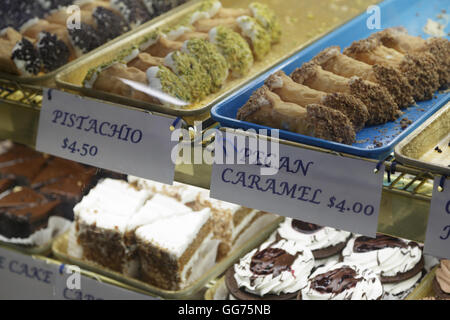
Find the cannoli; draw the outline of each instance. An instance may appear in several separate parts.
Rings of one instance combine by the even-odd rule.
[[[192,39],[184,42],[181,51],[193,56],[207,72],[210,78],[211,86],[211,93],[218,92],[225,82],[229,74],[229,68],[226,60],[214,45],[206,40],[200,39]]]
[[[144,51],[155,57],[165,57],[170,53],[174,51],[180,50],[183,44],[183,42],[176,41],[170,40],[163,36],[159,36],[154,44],[153,44],[146,49],[144,49]]]
[[[164,65],[174,72],[186,86],[190,88],[193,101],[200,101],[211,92],[211,79],[205,69],[192,55],[179,51],[168,53],[164,60]]]
[[[254,62],[253,54],[247,42],[238,33],[226,27],[220,26],[212,29],[209,33],[209,40],[217,47],[219,51],[225,58],[231,71],[231,75],[237,78],[245,76],[250,70]]]
[[[128,23],[124,20],[122,16],[106,8],[99,6],[93,11],[92,16],[95,22],[94,26],[99,34],[102,34],[104,38],[108,41],[113,39],[125,33],[130,30]]]
[[[259,25],[257,21],[253,18],[248,16],[242,16],[236,19],[239,26],[241,35],[249,41],[251,47],[256,60],[262,60],[265,55],[270,51],[271,45],[271,37],[269,33],[267,33],[265,29]]]
[[[178,77],[167,68],[163,66],[155,66],[157,67],[152,67],[147,70],[147,75],[149,86],[154,89],[165,93],[171,96],[179,99],[186,102],[192,102],[193,100],[190,90]],[[160,103],[167,104],[163,101],[160,101]]]
[[[86,11],[93,12],[96,8],[101,7],[109,10],[113,10],[117,13],[119,13],[119,10],[113,8],[108,1],[91,1],[93,0],[88,1],[84,1],[82,0],[82,1],[79,5],[81,9]]]
[[[301,84],[295,82],[282,71],[278,71],[267,79],[265,83],[268,88],[279,96],[283,101],[293,103],[304,106],[311,104],[320,104],[339,111],[346,115],[352,123],[356,131],[362,130],[369,117],[369,114],[367,108],[362,101],[349,94],[343,93],[327,93],[315,90]]]
[[[202,2],[202,3],[196,11],[187,17],[187,19],[186,23],[190,25],[194,25],[197,21],[207,19],[211,19],[216,16],[219,11],[222,7],[222,5],[220,1],[216,0],[206,0]]]
[[[377,64],[397,68],[408,80],[413,89],[413,98],[418,101],[431,99],[433,94],[439,88],[439,77],[437,73],[437,63],[433,56],[425,52],[405,55],[393,49],[384,46],[378,39],[372,38],[354,42],[350,47],[345,49],[344,54],[356,59],[372,65]]]
[[[385,87],[389,92],[397,104],[401,108],[405,108],[414,103],[414,100],[412,94],[413,89],[405,77],[396,69],[392,67],[376,64],[372,66],[363,62],[354,59],[341,53],[339,47],[335,46],[324,50],[311,60],[313,62],[319,65],[325,70],[344,77],[349,78],[356,76],[360,77],[361,79],[377,83]]]
[[[62,25],[63,26],[67,26],[68,24],[69,19],[72,17],[73,13],[68,12],[66,8],[62,8],[61,10],[55,11],[49,15],[45,18],[49,23]],[[94,24],[94,20],[91,12],[83,10],[80,10],[80,21],[87,24],[92,25]]]
[[[216,16],[218,18],[237,18],[245,15],[250,16],[252,15],[252,11],[248,8],[227,8],[221,7]]]
[[[162,65],[163,65],[164,61],[164,58],[150,56],[148,53],[142,52],[144,53],[140,53],[137,57],[127,64],[130,67],[134,67],[140,70],[145,72],[151,67]]]
[[[196,38],[205,39],[209,38],[207,33],[199,32],[193,30],[193,27],[189,26],[181,25],[177,25],[177,26],[165,29],[161,31],[162,36],[166,37],[169,41],[170,40],[181,42]]]
[[[129,98],[154,103],[158,101],[144,93],[134,89],[121,81],[120,78],[127,79],[147,85],[147,74],[138,69],[132,67],[128,67],[124,64],[120,63],[114,63],[101,71],[96,77],[95,81],[93,84],[93,89],[111,93]]]
[[[0,35],[0,70],[8,73],[15,74],[21,74],[17,67],[15,63],[11,57],[11,54],[17,43],[22,40],[22,35],[12,28],[10,27],[4,30]]]
[[[58,39],[56,35],[53,35],[47,32],[41,32],[36,46],[38,50],[39,55],[42,61],[44,72],[49,72],[55,70],[64,65],[68,62],[71,54],[69,49],[65,43],[59,39]]]
[[[24,37],[21,41],[17,42],[12,51],[11,59],[13,60],[18,71],[20,75],[26,76],[30,76],[37,75],[41,70],[42,62],[39,56],[38,52],[34,46],[29,40]]]
[[[450,41],[444,38],[438,38],[434,37],[426,40],[420,37],[409,35],[406,29],[401,27],[397,27],[395,28],[389,28],[374,34],[373,36],[380,40],[385,46],[396,50],[404,54],[426,52],[432,54],[437,61],[439,67],[437,70],[439,77],[440,87],[447,87],[450,82]]]
[[[234,30],[235,31],[240,31],[240,29],[236,18],[228,17],[230,18],[221,18],[207,19],[203,19],[196,21],[193,25],[196,31],[205,33],[209,32],[212,28],[214,28],[218,26],[225,26],[230,28]]]
[[[185,2],[187,1],[185,0],[142,0],[147,9],[152,16],[158,16],[180,5]]]
[[[237,119],[275,128],[282,129],[306,135],[347,144],[352,144],[355,140],[355,132],[349,119],[339,111],[315,104],[311,104],[304,107],[294,103],[283,102],[278,95],[271,92],[265,85],[254,92],[246,104],[238,110]]]
[[[363,80],[358,77],[353,77],[349,79],[324,70],[318,65],[311,62],[307,62],[293,72],[291,76],[294,81],[320,91],[331,93],[345,93],[353,95],[362,101],[366,106],[369,112],[369,116],[368,125],[382,124],[396,119],[400,114],[398,107],[391,96],[385,88],[375,83]]]
[[[100,38],[99,34],[96,31],[92,26],[82,23],[81,22],[80,28],[70,29],[68,30],[72,46],[75,50],[77,58],[78,57],[95,49],[100,46],[106,41],[104,38]]]
[[[112,9],[119,11],[131,27],[134,28],[150,20],[152,17],[145,7],[142,2],[138,1],[128,0],[111,0],[110,2]]]

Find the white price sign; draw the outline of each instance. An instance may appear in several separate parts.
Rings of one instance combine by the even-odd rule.
[[[44,97],[40,116],[36,147],[37,150],[64,158],[117,172],[139,176],[169,184],[173,184],[174,170],[175,165],[171,160],[171,151],[175,144],[171,140],[171,126],[175,119],[154,115],[144,111],[121,108],[113,105],[55,90],[49,89],[44,91]]]
[[[211,181],[211,197],[239,204],[252,208],[280,214],[324,226],[330,226],[373,237],[376,235],[383,180],[384,167],[380,164],[377,172],[373,169],[377,166],[370,162],[336,156],[328,154],[294,147],[282,144],[276,145],[271,143],[270,151],[265,151],[260,145],[268,145],[262,139],[244,135],[237,133],[226,133],[226,139],[216,139],[216,162],[213,166]],[[224,159],[220,153],[222,148],[225,150]],[[245,136],[245,144],[241,141]]]
[[[440,177],[436,177],[434,181],[434,185],[429,216],[425,242],[424,252],[437,257],[448,259],[450,259],[450,179],[444,179]]]

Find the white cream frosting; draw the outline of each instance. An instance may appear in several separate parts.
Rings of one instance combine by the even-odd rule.
[[[300,243],[308,248],[313,251],[316,250],[323,249],[343,243],[347,241],[351,234],[350,232],[338,230],[330,227],[324,227],[320,229],[313,233],[303,233],[296,230],[292,227],[293,218],[286,218],[284,222],[280,224],[280,225],[277,231],[282,238],[293,240]]]
[[[383,284],[384,292],[385,290],[385,295],[384,299],[390,300],[395,298],[396,297],[393,297],[403,293],[405,294],[401,296],[405,296],[410,293],[411,289],[413,289],[423,275],[420,271],[418,274],[413,277],[403,281],[395,283],[387,284]],[[402,297],[398,297],[399,299],[404,298]]]
[[[178,27],[173,29],[168,32],[164,33],[163,36],[170,40],[175,40],[180,37],[184,34],[192,31],[192,29],[188,27],[184,26],[180,26]]]
[[[218,13],[222,6],[221,2],[219,1],[214,1],[211,6],[208,10],[198,11],[194,12],[191,16],[190,21],[191,24],[193,24],[197,21],[203,19],[209,19],[213,17]]]
[[[158,76],[159,68],[158,66],[154,66],[147,69],[146,73],[147,75],[147,79],[150,87],[154,89],[159,91],[163,91],[162,85],[161,81]]]
[[[367,268],[369,268],[379,275],[387,277],[391,277],[395,276],[399,273],[403,273],[413,269],[422,258],[422,251],[418,246],[414,246],[406,248],[392,247],[388,247],[378,250],[359,253],[353,251],[355,239],[359,236],[355,236],[348,242],[342,253],[344,262],[357,264]],[[405,239],[401,241],[408,243]]]
[[[156,221],[154,223],[138,228],[135,233],[138,239],[144,242],[148,242],[161,248],[164,248],[177,258],[179,258],[194,240],[202,227],[211,217],[211,213],[209,209],[204,209],[204,210],[183,215]]]
[[[307,284],[307,280],[314,265],[314,258],[311,251],[307,248],[293,241],[283,239],[276,243],[266,242],[243,257],[234,267],[235,272],[234,276],[238,286],[251,294],[262,296],[269,294],[277,295],[297,292]],[[282,249],[293,256],[298,255],[289,270],[282,271],[278,276],[273,277],[273,274],[265,275],[255,275],[250,269],[251,261],[254,254],[270,246],[272,248],[277,248]]]
[[[236,19],[237,22],[244,36],[248,37],[253,42],[256,40],[257,36],[257,30],[255,27],[256,21],[247,16],[241,16]]]
[[[365,269],[357,265],[351,264],[345,263],[340,263],[330,266],[323,267],[316,270],[309,278],[307,286],[301,290],[302,300],[378,300],[383,294],[383,287],[377,275],[369,269]],[[313,279],[317,276],[333,270],[339,269],[345,267],[349,267],[356,272],[356,278],[362,279],[353,287],[336,294],[330,293],[322,293],[313,289],[312,287]]]

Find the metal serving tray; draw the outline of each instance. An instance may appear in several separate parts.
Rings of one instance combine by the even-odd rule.
[[[55,79],[58,73],[67,68],[71,66],[75,65],[82,59],[106,48],[118,41],[125,39],[138,30],[145,28],[154,23],[160,20],[164,20],[166,16],[167,16],[179,10],[183,10],[184,7],[188,6],[188,4],[184,4],[171,10],[151,20],[135,29],[128,32],[106,43],[92,51],[78,58],[51,72],[36,76],[20,76],[14,75],[0,71],[0,79],[6,79],[14,82],[30,84],[48,87],[55,87],[56,85]]]
[[[398,161],[405,164],[419,168],[446,175],[450,175],[450,102],[445,107],[432,116],[414,131],[405,139],[396,146],[395,151],[395,156]],[[435,149],[437,146],[441,152]]]
[[[285,59],[315,40],[365,10],[369,4],[377,3],[379,1],[369,0],[361,0],[356,4],[350,0],[344,0],[339,3],[347,6],[347,11],[342,10],[337,6],[331,6],[324,1],[308,0],[299,1],[295,0],[260,0],[276,12],[282,26],[283,34],[280,43],[273,46],[270,53],[261,61],[256,62],[247,76],[239,79],[229,80],[219,92],[210,95],[202,101],[186,108],[176,108],[169,106],[156,105],[145,102],[91,89],[83,88],[82,82],[89,69],[115,58],[119,51],[138,43],[148,34],[158,28],[176,24],[182,17],[196,9],[200,5],[198,1],[191,3],[144,28],[139,29],[114,43],[82,58],[59,73],[56,78],[57,85],[62,88],[70,90],[89,96],[126,105],[142,108],[151,111],[155,111],[181,117],[202,115],[209,118],[209,111],[213,105],[247,82],[264,72],[277,63]],[[222,0],[223,7],[240,8],[247,7],[252,0],[235,1],[231,0]]]
[[[367,127],[360,131],[356,137],[357,142],[352,145],[346,145],[302,135],[280,129],[280,138],[340,152],[373,159],[384,159],[392,152],[395,146],[434,113],[442,107],[450,98],[450,93],[435,93],[436,99],[421,102],[404,110],[404,114],[401,118],[407,118],[413,122],[409,127],[402,131],[399,123],[391,122],[382,125]],[[212,117],[223,126],[235,128],[250,129],[271,129],[267,127],[236,119],[237,110],[244,105],[255,90],[262,86],[264,82],[270,75],[279,70],[283,70],[288,74],[292,73],[295,69],[311,59],[323,49],[331,46],[338,45],[344,48],[350,45],[353,41],[365,38],[377,30],[368,30],[366,23],[369,15],[363,14],[316,42],[312,45],[273,68],[239,90],[232,95],[215,106],[212,110]],[[428,18],[436,19],[437,14],[442,14],[441,10],[448,9],[448,0],[432,0],[428,1],[410,0],[388,0],[380,3],[382,29],[397,26],[405,26],[410,34],[426,37],[421,28],[426,24]],[[378,148],[374,146],[374,139],[384,144]]]
[[[84,269],[98,273],[154,295],[167,299],[191,299],[198,298],[198,294],[203,295],[202,291],[207,283],[211,280],[219,276],[240,257],[244,254],[260,244],[276,229],[283,218],[281,217],[276,220],[264,228],[248,242],[244,243],[241,247],[237,248],[203,275],[202,277],[184,289],[176,291],[162,289],[139,280],[125,276],[121,273],[110,270],[93,262],[87,261],[69,256],[67,252],[68,238],[68,232],[57,238],[53,243],[52,249],[54,256],[63,261],[79,266]]]

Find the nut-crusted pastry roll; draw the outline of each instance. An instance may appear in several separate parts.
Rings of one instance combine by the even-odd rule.
[[[154,57],[147,53],[143,52],[144,53],[139,53],[139,55],[134,59],[127,64],[130,67],[134,67],[140,70],[145,72],[151,67],[162,65],[164,64],[164,59],[159,57]]]
[[[444,38],[433,37],[426,40],[420,37],[409,35],[404,27],[396,27],[394,28],[389,28],[371,35],[380,40],[385,46],[396,50],[404,54],[411,53],[416,53],[427,52],[433,55],[438,63],[438,67],[437,71],[439,76],[440,87],[447,87],[450,83],[450,41]]]
[[[246,75],[250,70],[254,62],[253,54],[247,42],[236,32],[226,27],[220,26],[212,29],[209,33],[209,39],[218,49],[220,53],[224,56],[227,61],[233,77],[241,77]]]
[[[262,60],[266,54],[270,51],[272,38],[270,34],[253,18],[248,16],[243,16],[236,19],[240,30],[241,35],[249,42],[252,49],[254,56],[256,60]]]
[[[405,55],[393,49],[384,46],[378,39],[371,38],[354,42],[352,45],[344,50],[344,54],[356,59],[372,65],[379,64],[396,68],[406,77],[413,88],[413,98],[418,101],[431,99],[433,94],[439,88],[439,77],[437,73],[437,62],[431,54],[426,53],[409,54]]]
[[[363,102],[351,95],[344,93],[327,93],[313,89],[301,84],[295,82],[282,71],[278,71],[267,79],[265,83],[270,90],[278,95],[283,101],[293,103],[304,106],[311,104],[321,104],[341,112],[347,116],[354,126],[356,132],[361,130],[365,125],[369,117],[369,114],[367,109]]]
[[[165,57],[170,53],[181,49],[183,44],[182,42],[170,40],[167,38],[163,36],[159,36],[159,37],[156,42],[156,43],[150,46],[146,49],[144,51],[155,57]]]
[[[323,139],[349,144],[355,142],[355,132],[351,123],[347,117],[339,111],[315,104],[311,104],[305,107],[292,103],[282,101],[278,95],[271,92],[265,85],[254,92],[247,103],[238,111],[237,119],[271,127],[290,131]]]
[[[193,56],[203,67],[207,72],[211,80],[211,92],[217,92],[223,85],[228,77],[229,73],[229,69],[227,61],[225,59],[214,45],[206,40],[200,39],[192,39],[184,42],[183,46],[181,50]]]
[[[216,16],[214,17],[221,18],[237,18],[245,15],[250,16],[252,15],[252,11],[248,8],[227,8],[221,7]]]
[[[206,19],[202,19],[197,21],[193,24],[197,32],[201,32],[206,33],[210,31],[213,28],[220,26],[225,26],[230,28],[236,31],[239,31],[239,27],[237,23],[236,18],[228,17],[230,18],[222,18]]]
[[[71,43],[75,51],[77,57],[78,57],[91,51],[102,45],[106,40],[103,36],[105,35],[98,34],[96,30],[92,26],[82,23],[81,22],[80,28],[70,29],[68,30],[70,38]]]
[[[179,51],[168,53],[164,60],[164,65],[173,71],[185,85],[185,86],[190,88],[193,101],[200,101],[211,92],[211,79],[205,69],[192,55]]]
[[[361,79],[377,83],[385,87],[389,92],[399,107],[404,108],[414,103],[414,100],[412,94],[413,89],[404,76],[396,69],[392,67],[376,64],[372,66],[363,62],[354,59],[341,53],[339,46],[335,46],[326,49],[321,52],[312,59],[313,62],[321,66],[324,70],[329,71],[338,75],[349,78],[356,76],[360,77]]]
[[[362,101],[368,109],[369,115],[368,125],[373,125],[385,123],[394,120],[399,116],[400,112],[397,105],[391,96],[385,88],[371,82],[363,80],[358,77],[353,77],[349,79],[324,70],[318,65],[311,62],[306,62],[301,67],[296,69],[291,75],[292,79],[296,82],[317,90],[332,93],[347,93],[353,95]]]

